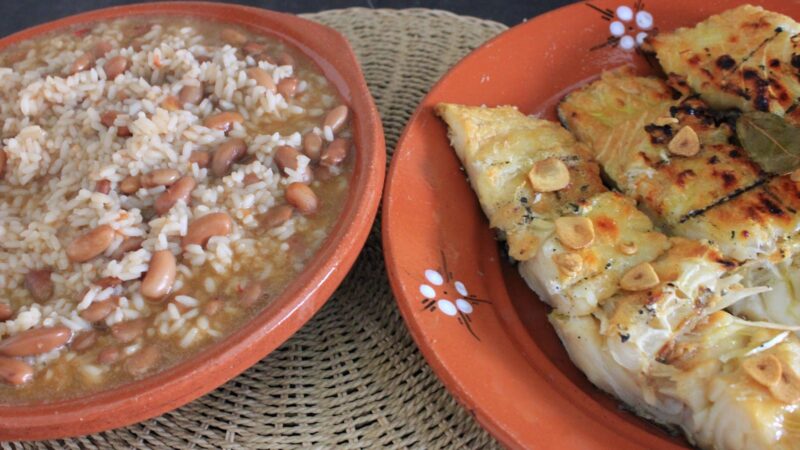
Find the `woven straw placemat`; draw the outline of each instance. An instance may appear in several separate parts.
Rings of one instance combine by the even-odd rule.
[[[4,443],[3,448],[275,448],[298,447],[325,448],[497,448],[497,444],[449,394],[425,362],[405,327],[388,284],[382,252],[378,221],[351,273],[324,308],[290,340],[249,370],[211,393],[175,411],[132,426],[75,439],[22,444]],[[499,23],[427,9],[385,10],[353,8],[310,14],[305,17],[333,27],[347,36],[360,61],[367,81],[382,116],[388,149],[391,153],[406,122],[426,92],[442,74],[468,52],[507,27]]]

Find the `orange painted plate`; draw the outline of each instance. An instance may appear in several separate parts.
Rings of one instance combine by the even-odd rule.
[[[597,0],[561,8],[515,27],[483,45],[457,64],[428,94],[409,123],[398,145],[389,175],[383,215],[384,250],[391,283],[401,311],[414,338],[430,365],[449,389],[493,435],[509,447],[576,449],[674,449],[686,447],[686,440],[674,436],[626,411],[619,402],[593,387],[571,362],[546,317],[547,310],[503,256],[446,136],[446,126],[433,114],[433,106],[440,102],[493,106],[514,104],[527,113],[541,113],[545,118],[555,119],[554,105],[566,92],[607,70],[631,62],[644,74],[652,71],[637,50],[637,42],[649,33],[693,25],[709,16],[743,3],[739,0],[641,2],[634,0]],[[777,0],[758,2],[769,9],[800,19],[800,2]],[[623,26],[621,36],[613,37],[610,25],[618,20]]]

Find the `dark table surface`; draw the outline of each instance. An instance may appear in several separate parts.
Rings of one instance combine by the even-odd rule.
[[[230,3],[237,3],[292,13],[315,12],[323,10],[351,7],[386,8],[400,8],[419,7],[441,9],[460,14],[495,20],[511,26],[549,10],[572,2],[575,0],[524,0],[504,1],[450,0],[425,1],[419,0],[244,0],[232,1],[218,0]],[[143,2],[139,0],[0,0],[0,35],[4,36],[31,26],[74,14],[104,7]]]

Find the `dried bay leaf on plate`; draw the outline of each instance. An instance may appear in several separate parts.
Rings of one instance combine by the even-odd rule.
[[[742,146],[753,160],[759,164],[763,170],[776,174],[784,174],[792,171],[800,166],[800,128],[790,125],[783,118],[773,114],[764,112],[749,112],[741,115],[736,122],[737,136]]]

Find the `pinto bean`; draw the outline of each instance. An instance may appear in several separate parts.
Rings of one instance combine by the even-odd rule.
[[[286,169],[297,170],[298,166],[298,162],[297,158],[300,156],[300,152],[292,147],[283,145],[277,148],[274,155],[274,159],[276,164],[282,173],[286,176]]]
[[[257,67],[253,67],[246,70],[248,77],[256,81],[256,84],[266,88],[273,93],[276,92],[277,88],[273,80],[271,75],[262,69]]]
[[[132,136],[132,132],[130,130],[127,126],[122,125],[117,128],[117,136],[122,137],[128,137]]]
[[[184,176],[177,181],[168,189],[159,195],[155,201],[154,207],[157,214],[162,215],[166,213],[180,200],[187,204],[190,202],[191,194],[196,185],[195,179],[191,176]]]
[[[17,359],[0,356],[0,377],[5,383],[13,385],[21,385],[31,381],[33,378],[33,368],[26,363]]]
[[[141,284],[141,292],[143,296],[152,299],[160,299],[169,293],[174,283],[176,275],[176,260],[173,254],[168,250],[160,250],[153,254],[150,261],[147,272]]]
[[[75,59],[70,66],[69,74],[74,74],[88,69],[94,62],[94,56],[89,53],[85,53]]]
[[[318,135],[312,132],[308,132],[303,138],[303,150],[306,156],[310,158],[312,162],[318,162],[320,157],[323,143],[322,138]]]
[[[112,244],[115,234],[115,232],[110,225],[105,224],[97,227],[77,237],[67,246],[66,251],[67,257],[73,262],[82,263],[88,261],[101,254]]]
[[[120,352],[118,348],[114,347],[107,347],[98,353],[96,361],[101,364],[110,365],[118,361],[120,356]]]
[[[92,53],[95,58],[101,58],[106,54],[114,48],[109,42],[105,41],[101,41],[97,43],[93,46]]]
[[[117,248],[111,255],[111,259],[118,260],[124,257],[126,253],[130,251],[134,251],[140,249],[144,240],[142,237],[132,236],[124,239]]]
[[[220,32],[220,36],[223,41],[227,43],[236,46],[244,45],[247,41],[247,37],[242,33],[234,29],[230,28],[226,28]]]
[[[192,163],[196,163],[200,168],[204,168],[208,166],[211,158],[210,154],[207,152],[199,151],[195,151],[190,155],[189,162]]]
[[[256,61],[264,61],[270,64],[275,64],[275,62],[273,58],[265,51],[252,55]]]
[[[116,111],[112,110],[108,110],[103,113],[100,117],[100,122],[105,126],[109,128],[115,125],[116,118],[120,114]],[[123,125],[117,126],[117,136],[122,137],[128,137],[132,135],[128,127]]]
[[[201,102],[203,98],[203,90],[202,86],[185,85],[181,89],[178,94],[178,99],[181,105],[184,105],[188,103],[195,105]]]
[[[176,182],[180,177],[180,172],[174,169],[167,168],[163,169],[156,169],[141,176],[141,183],[143,187],[148,188],[159,186],[169,186]]]
[[[274,156],[274,160],[282,175],[287,176],[289,175],[288,170],[297,171],[299,166],[298,158],[300,157],[301,153],[295,148],[288,146],[279,146],[276,150]],[[303,171],[298,174],[301,182],[308,183],[313,180],[311,179],[313,174],[310,167],[305,167]]]
[[[178,98],[178,97],[172,95],[168,95],[161,103],[161,107],[169,111],[176,111],[181,109],[182,104]]]
[[[263,214],[258,217],[259,224],[265,228],[270,229],[281,225],[287,221],[293,216],[294,209],[291,205],[278,205],[273,207]]]
[[[94,302],[80,313],[80,317],[91,323],[99,322],[104,319],[114,310],[115,306],[114,302],[111,300],[105,300]]]
[[[49,269],[36,269],[28,272],[25,277],[25,284],[26,288],[37,302],[43,302],[48,300],[52,297],[54,290],[54,286],[51,277],[52,271]]]
[[[349,108],[345,105],[341,105],[334,108],[326,114],[323,123],[323,127],[330,127],[334,133],[340,130],[345,123],[347,119],[349,114]]]
[[[14,313],[12,308],[9,304],[4,302],[0,302],[0,321],[5,321],[9,319],[14,316],[13,315]]]
[[[317,196],[311,188],[305,184],[298,182],[294,182],[287,186],[285,195],[287,202],[303,214],[311,214],[317,211],[319,203]]]
[[[246,54],[250,55],[254,55],[262,53],[265,49],[264,45],[251,41],[250,41],[243,45],[242,49]]]
[[[195,244],[205,246],[208,240],[214,236],[224,236],[229,234],[232,228],[232,219],[227,213],[221,212],[207,214],[194,220],[189,226],[186,234],[182,240],[182,246],[184,249],[189,245]]]
[[[206,127],[213,129],[221,130],[226,133],[232,129],[234,123],[241,123],[244,121],[244,117],[240,113],[233,111],[224,111],[207,117],[203,122]]]
[[[95,191],[102,194],[109,194],[111,188],[111,184],[110,180],[105,179],[101,179],[96,182],[95,187]]]
[[[128,343],[133,341],[143,334],[147,324],[146,320],[142,318],[130,320],[123,322],[119,322],[111,326],[110,329],[112,336],[121,343]]]
[[[253,173],[249,173],[244,176],[243,181],[244,186],[248,186],[255,183],[259,182],[260,180],[257,174]]]
[[[320,165],[330,167],[336,166],[345,160],[347,156],[349,142],[345,139],[337,138],[326,147],[322,152],[320,160]]]
[[[288,65],[291,66],[295,66],[295,61],[293,57],[289,54],[284,52],[278,56],[278,63],[280,66],[284,66]]]
[[[122,284],[122,280],[116,277],[110,276],[107,277],[99,278],[92,283],[104,289],[110,287],[114,287],[118,286]]]
[[[152,370],[157,365],[161,358],[161,353],[157,347],[151,345],[141,349],[141,350],[129,357],[125,362],[125,370],[130,374],[134,376],[140,376]]]
[[[218,299],[213,299],[204,305],[203,310],[203,314],[207,316],[214,316],[222,307],[222,301]]]
[[[314,179],[323,182],[329,180],[335,176],[331,171],[329,166],[318,166],[313,169]]]
[[[108,110],[101,114],[100,121],[104,126],[109,127],[113,126],[116,119],[119,113],[113,110]]]
[[[71,330],[63,325],[56,325],[58,326],[32,328],[0,341],[0,355],[9,356],[34,356],[46,353],[67,343],[72,335]]]
[[[88,330],[83,332],[79,333],[75,336],[70,344],[70,349],[80,352],[85,350],[91,347],[97,340],[97,332],[94,330]]]
[[[283,96],[287,101],[292,98],[296,95],[297,88],[299,83],[297,79],[293,77],[283,78],[278,84],[277,87],[277,92]]]
[[[231,138],[219,145],[211,157],[211,170],[214,175],[220,177],[227,174],[232,164],[240,159],[247,151],[247,146],[243,139],[237,138]]]
[[[128,60],[123,56],[119,55],[109,59],[104,65],[103,68],[108,80],[114,80],[117,76],[121,74],[127,70],[129,64]]]
[[[243,306],[247,308],[253,306],[261,297],[263,290],[261,286],[258,282],[251,281],[243,290],[240,296],[240,301]]]
[[[4,175],[6,166],[7,158],[6,152],[4,150],[0,149],[0,179],[2,179]]]
[[[131,175],[125,178],[120,182],[119,187],[120,191],[124,194],[129,195],[134,193],[138,191],[141,187],[141,181],[140,177]]]

